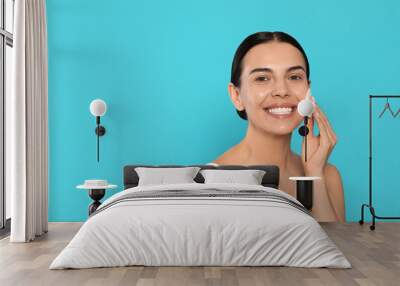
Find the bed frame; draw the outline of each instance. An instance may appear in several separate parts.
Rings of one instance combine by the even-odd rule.
[[[165,168],[188,167],[196,166],[202,169],[210,169],[233,170],[241,170],[254,169],[267,171],[263,178],[262,183],[263,186],[275,188],[279,189],[279,167],[275,165],[250,165],[246,166],[242,165],[223,165],[219,166],[207,165],[141,165],[137,165],[126,165],[123,169],[123,173],[124,189],[135,187],[138,185],[139,177],[134,169],[137,167],[150,167],[154,168],[161,167]],[[199,172],[194,180],[199,183],[204,183],[204,178]]]

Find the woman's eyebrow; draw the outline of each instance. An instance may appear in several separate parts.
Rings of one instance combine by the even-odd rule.
[[[272,72],[272,69],[268,68],[256,68],[252,70],[251,70],[249,74],[249,75],[256,72]]]
[[[266,68],[267,67],[263,68],[256,68],[250,71],[249,75],[256,72],[273,72],[271,68]],[[304,70],[302,71],[306,72],[304,67],[299,65],[295,66],[293,66],[287,69],[287,73],[288,72],[299,69]]]
[[[297,66],[293,66],[287,69],[288,72],[299,69],[304,70],[302,71],[306,72],[304,67],[299,65]]]

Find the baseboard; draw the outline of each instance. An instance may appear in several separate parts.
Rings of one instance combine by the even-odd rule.
[[[4,228],[1,228],[0,231],[0,239],[4,238],[10,235],[11,222],[11,218],[8,218],[5,223],[5,224]]]

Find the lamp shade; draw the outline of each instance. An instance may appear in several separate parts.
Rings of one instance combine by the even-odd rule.
[[[102,100],[100,99],[96,99],[92,101],[90,105],[90,112],[95,116],[102,116],[106,113],[107,107],[106,103]]]

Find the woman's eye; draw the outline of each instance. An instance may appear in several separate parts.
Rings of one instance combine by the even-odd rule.
[[[292,80],[301,80],[302,78],[302,76],[296,75],[291,75],[290,78]]]
[[[261,81],[260,82],[268,80],[268,77],[264,76],[259,76],[258,78],[257,76],[255,80],[257,81]]]

